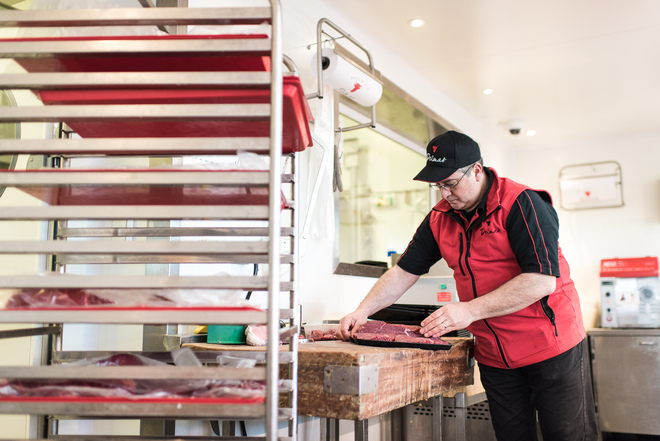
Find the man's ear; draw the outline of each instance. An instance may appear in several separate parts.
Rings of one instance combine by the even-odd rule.
[[[483,165],[479,163],[477,163],[473,165],[473,172],[477,181],[478,182],[482,180],[485,176],[485,173]]]

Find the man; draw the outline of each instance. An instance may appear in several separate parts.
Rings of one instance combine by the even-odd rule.
[[[533,189],[497,175],[496,171],[484,166],[478,144],[464,134],[449,131],[431,140],[427,148],[427,164],[414,179],[427,182],[439,189],[443,198],[432,210],[419,227],[399,261],[379,279],[355,311],[342,318],[339,327],[340,338],[347,339],[367,321],[367,317],[394,302],[442,257],[453,270],[460,302],[448,304],[434,312],[421,323],[423,335],[437,337],[454,330],[467,329],[475,336],[475,357],[479,364],[481,380],[486,392],[497,439],[501,441],[536,440],[536,412],[544,441],[597,440],[597,431],[584,327],[577,293],[570,275],[569,267],[558,245],[558,218],[547,192]]]

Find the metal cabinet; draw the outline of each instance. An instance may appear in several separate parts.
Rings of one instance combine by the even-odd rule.
[[[265,94],[267,102],[154,102],[50,102],[45,106],[19,106],[1,110],[0,122],[30,122],[65,123],[91,134],[78,139],[0,140],[0,153],[41,155],[63,161],[76,157],[114,156],[152,158],[234,154],[243,149],[268,158],[269,169],[254,172],[230,171],[219,173],[175,169],[85,170],[12,171],[0,173],[0,186],[14,187],[46,197],[45,205],[5,207],[0,213],[0,221],[51,222],[55,240],[1,242],[0,253],[51,256],[55,264],[46,274],[0,276],[0,288],[21,290],[150,289],[235,289],[266,292],[268,307],[261,309],[238,307],[212,308],[80,308],[0,310],[0,323],[267,324],[269,340],[262,361],[256,368],[103,367],[72,370],[63,366],[2,367],[0,378],[71,380],[77,378],[102,379],[227,379],[266,382],[266,401],[238,403],[207,400],[157,402],[58,399],[0,400],[0,412],[85,417],[265,419],[267,440],[278,440],[278,421],[290,421],[287,439],[296,440],[297,340],[300,316],[296,291],[297,252],[296,181],[298,164],[295,150],[283,155],[283,79],[279,0],[272,0],[271,7],[166,8],[0,11],[1,25],[33,28],[72,27],[154,26],[164,30],[189,25],[225,26],[256,25],[269,27],[265,35],[223,34],[223,38],[97,37],[36,39],[20,38],[0,41],[0,57],[14,59],[29,72],[0,75],[2,88],[32,90],[45,102],[47,94],[128,90],[133,94],[144,90],[156,95],[164,90],[204,92],[242,90]],[[172,273],[117,276],[67,274],[65,266],[87,262],[109,265],[138,263],[229,262],[262,264],[266,275],[181,276]],[[239,188],[250,194],[261,188],[267,196],[258,204],[250,196],[224,204],[217,190]],[[243,224],[216,228],[176,228],[179,220],[231,221]],[[127,222],[123,227],[77,228],[70,222],[82,220]],[[229,239],[220,242],[157,240],[186,236]],[[230,131],[237,127],[261,127],[259,135],[247,136]],[[100,203],[93,194],[83,195],[88,190],[119,196]],[[215,63],[224,58],[243,67],[222,70]],[[208,122],[220,124],[221,134],[197,129]],[[69,69],[89,61],[103,67],[96,69]],[[283,209],[282,186],[288,184],[290,203]],[[289,337],[289,351],[280,351],[279,340]],[[132,221],[152,222],[148,228],[131,226]],[[145,124],[156,131],[135,134]],[[112,131],[93,132],[104,125]],[[285,155],[291,158],[283,173]],[[126,200],[141,194],[138,202]],[[181,125],[182,131],[168,131]],[[289,325],[281,330],[281,320]]]
[[[658,420],[658,410],[660,406],[660,329],[596,329],[589,331],[594,387],[600,429],[604,432],[611,432],[652,435],[660,435],[660,420]]]

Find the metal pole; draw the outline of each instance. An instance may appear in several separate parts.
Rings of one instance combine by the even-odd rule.
[[[267,365],[266,441],[278,441],[278,423],[279,395],[278,391],[279,373],[279,307],[280,285],[280,240],[281,174],[283,95],[281,25],[282,21],[279,0],[271,0],[272,15],[271,20],[272,47],[271,52],[271,105],[270,128],[270,172],[269,201],[270,205],[269,222],[269,277]]]

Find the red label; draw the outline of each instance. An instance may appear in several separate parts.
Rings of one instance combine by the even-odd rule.
[[[630,258],[608,259],[601,259],[600,277],[653,277],[659,275],[658,257],[644,257],[642,258]]]
[[[451,300],[451,292],[437,292],[437,301],[440,302],[450,302]]]

